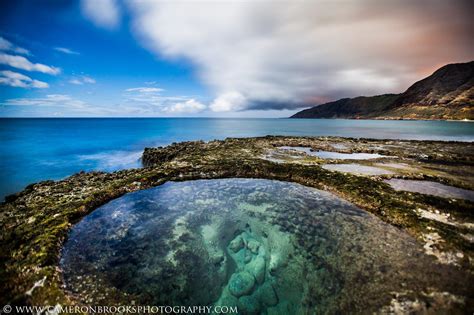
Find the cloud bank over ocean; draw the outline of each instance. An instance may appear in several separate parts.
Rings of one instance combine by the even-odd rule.
[[[469,30],[473,31],[473,23],[469,16],[473,8],[472,3],[461,1],[448,2],[444,1],[323,1],[318,0],[285,2],[263,1],[256,2],[246,1],[128,1],[126,5],[131,12],[133,28],[146,48],[170,58],[188,58],[196,66],[199,76],[214,92],[216,98],[210,105],[210,109],[216,111],[232,111],[250,109],[271,109],[294,108],[342,97],[402,91],[411,83],[430,73],[440,65],[456,61],[466,61],[472,57],[473,40]]]

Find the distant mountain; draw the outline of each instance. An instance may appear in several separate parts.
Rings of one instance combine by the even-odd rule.
[[[407,119],[456,120],[467,119],[474,120],[474,61],[466,63],[449,64],[437,70],[430,76],[413,84],[402,94],[387,94],[369,97],[346,98],[316,106],[297,113],[290,118],[330,118],[371,119]]]

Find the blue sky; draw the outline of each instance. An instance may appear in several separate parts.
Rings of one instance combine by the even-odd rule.
[[[207,92],[194,75],[192,65],[184,59],[169,60],[145,50],[132,35],[125,20],[112,30],[97,27],[81,14],[80,1],[19,1],[9,2],[3,1],[0,19],[0,36],[15,46],[29,50],[28,54],[17,54],[13,51],[3,51],[7,54],[23,56],[32,62],[60,68],[60,73],[56,75],[34,71],[27,71],[6,65],[0,65],[2,71],[10,71],[23,74],[48,84],[49,88],[15,87],[0,84],[0,101],[24,98],[47,99],[49,95],[66,95],[72,99],[112,109],[119,104],[127,104],[128,89],[138,88],[163,89],[160,95],[177,97],[183,96],[204,101],[208,98]],[[101,111],[90,113],[86,110],[73,110],[56,105],[50,106],[4,105],[1,109],[2,116],[35,116],[102,115]],[[104,115],[121,116],[120,112],[115,113],[104,111]]]
[[[423,1],[395,1],[384,4],[364,0],[355,5],[343,1],[336,7],[327,1],[299,2],[294,3],[264,1],[254,4],[247,1],[163,1],[103,0],[61,1],[45,0],[25,1],[1,1],[0,16],[0,117],[140,116],[212,116],[239,117],[285,117],[302,108],[338,98],[402,91],[443,64],[472,60],[472,22],[467,13],[473,5],[461,0],[449,2],[433,1],[428,9]],[[414,48],[405,48],[414,41],[420,44]]]

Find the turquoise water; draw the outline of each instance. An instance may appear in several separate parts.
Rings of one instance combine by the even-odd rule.
[[[274,135],[319,136],[323,135],[353,137],[451,140],[474,141],[474,124],[464,122],[420,121],[385,121],[339,120],[283,119],[207,119],[181,118],[123,119],[0,119],[0,198],[20,190],[30,183],[48,179],[60,179],[82,170],[104,170],[108,171],[131,167],[140,167],[139,158],[144,147],[170,144],[177,141],[222,139],[228,137],[244,137]]]
[[[318,314],[371,313],[390,302],[394,292],[409,291],[422,292],[429,287],[435,290],[464,286],[466,281],[448,267],[434,266],[434,259],[424,254],[420,245],[407,234],[330,193],[293,183],[258,179],[222,179],[181,182],[168,182],[161,186],[128,194],[98,208],[73,227],[62,252],[60,263],[66,287],[79,300],[90,305],[109,305],[115,303],[145,305],[208,305],[237,306],[240,314]]]

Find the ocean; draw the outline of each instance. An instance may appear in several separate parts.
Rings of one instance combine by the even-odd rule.
[[[89,171],[93,170],[112,171],[127,168],[140,167],[140,156],[145,146],[161,146],[180,141],[223,139],[227,137],[247,137],[271,135],[314,136],[336,136],[364,138],[397,139],[474,141],[474,124],[467,122],[441,121],[385,121],[329,119],[250,119],[202,118],[36,118],[29,119],[16,118],[1,118],[0,123],[0,200],[7,195],[21,190],[28,184],[48,179],[61,179],[80,171]]]

